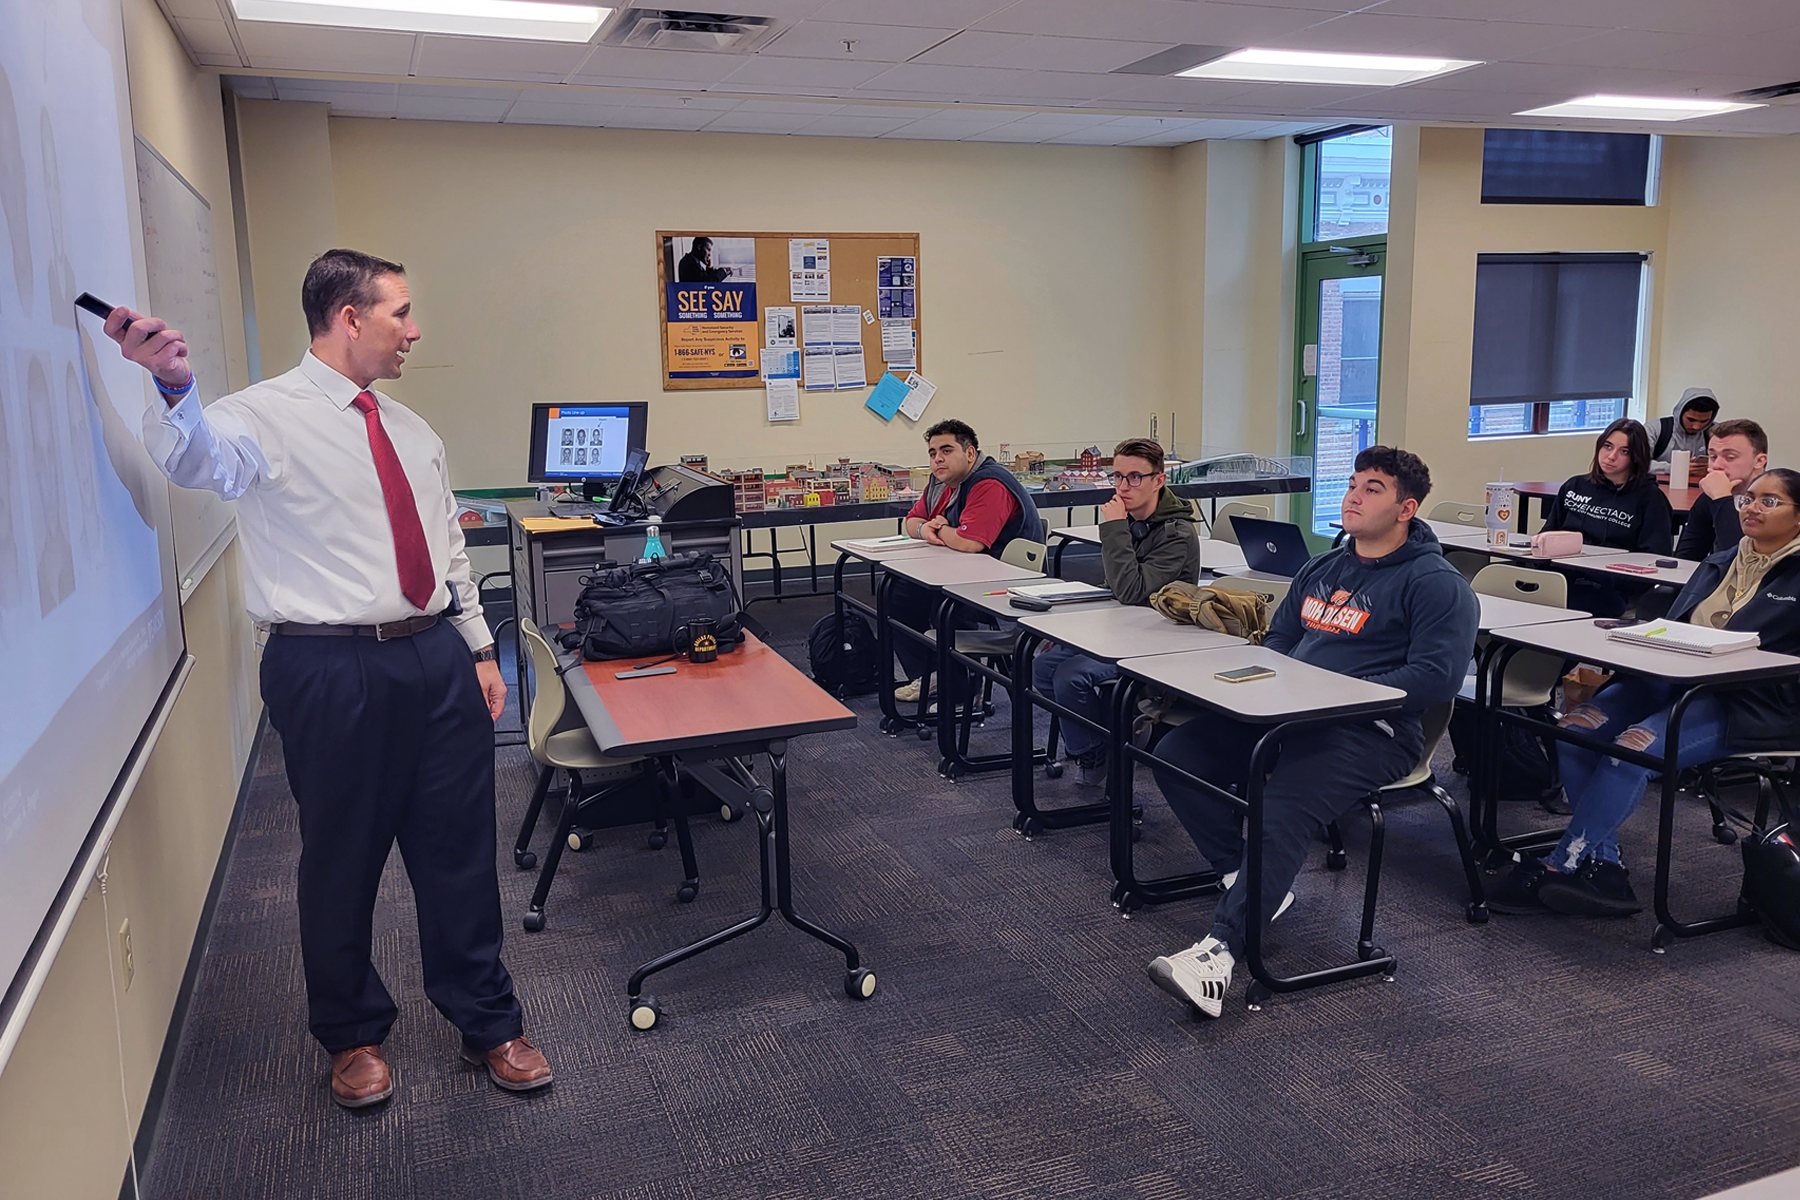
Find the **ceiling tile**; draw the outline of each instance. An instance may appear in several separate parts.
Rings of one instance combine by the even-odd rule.
[[[237,64],[239,60],[235,44],[231,38],[228,26],[221,20],[178,19],[175,24],[188,45],[196,54],[203,53],[229,56],[231,62]]]
[[[912,122],[907,117],[883,117],[839,114],[818,118],[798,129],[795,133],[807,136],[873,137],[892,132]]]
[[[960,29],[1008,7],[1015,0],[852,0],[828,0],[810,15],[819,20],[856,22],[902,26],[911,25],[955,29]]]
[[[974,24],[975,28],[1005,32],[1135,40],[1162,43],[1233,44],[1230,38],[1221,38],[1220,29],[1256,29],[1268,34],[1290,31],[1368,5],[1368,0],[1308,0],[1299,6],[1280,3],[1238,4],[1197,3],[1174,0],[1139,0],[1135,3],[1094,3],[1090,0],[1022,0]]]
[[[651,94],[615,95],[614,102],[623,107],[634,108],[660,108],[700,112],[711,112],[715,114],[736,109],[742,102],[734,97],[696,93],[687,95]]]
[[[1766,76],[1769,83],[1784,82],[1800,76],[1800,46],[1793,38],[1771,35],[1758,39],[1735,39],[1711,41],[1679,48],[1655,58],[1646,58],[1635,64],[1650,69],[1663,69],[1687,72],[1726,72],[1734,74]]]
[[[512,102],[510,97],[503,99],[487,99],[444,97],[408,97],[403,95],[397,102],[395,116],[406,118],[433,120],[496,123],[505,115]]]
[[[506,114],[504,120],[508,124],[536,124],[598,127],[609,124],[618,110],[611,106],[596,106],[588,107],[566,104],[549,104],[522,97]]]
[[[735,112],[745,114],[754,113],[814,117],[828,115],[842,109],[844,105],[828,102],[787,102],[750,99],[736,102]]]
[[[431,77],[558,82],[579,66],[590,50],[587,45],[510,40],[424,35],[417,61],[416,74]]]
[[[860,86],[858,91],[874,91],[885,94],[938,96],[945,100],[970,98],[981,93],[991,73],[981,68],[964,66],[942,66],[919,63],[908,63],[891,67]]]
[[[705,110],[687,110],[652,108],[625,107],[618,110],[607,123],[608,127],[676,131],[697,131],[719,116],[716,112]]]
[[[1113,107],[1132,107],[1142,104],[1156,103],[1178,106],[1186,111],[1203,111],[1209,106],[1243,94],[1249,85],[1236,81],[1119,75],[1110,76],[1097,97],[1096,103]]]
[[[986,71],[986,86],[977,94],[983,98],[1001,102],[1026,102],[1081,103],[1095,98],[1104,92],[1111,81],[1111,76],[1067,72],[995,70]]]
[[[410,67],[414,35],[381,31],[349,30],[262,22],[239,21],[236,28],[252,65],[271,68],[364,74],[405,75]]]
[[[954,28],[921,28],[808,20],[793,26],[760,51],[762,57],[789,57],[898,63],[906,61],[956,33]]]
[[[572,80],[585,83],[608,84],[630,84],[676,88],[701,89],[724,78],[745,61],[739,56],[598,46],[579,68]]]
[[[837,95],[846,93],[893,68],[886,64],[857,61],[768,57],[757,55],[739,61],[739,65],[713,89],[796,95]]]
[[[1588,68],[1630,67],[1693,45],[1693,39],[1671,34],[1631,29],[1612,29],[1586,34],[1576,39],[1513,56],[1521,61]]]
[[[720,115],[702,128],[707,132],[789,134],[816,118],[808,115],[734,111]]]
[[[219,0],[163,0],[163,6],[170,15],[178,19],[194,19],[224,22],[227,18],[226,13],[221,8]]]
[[[1163,43],[999,33],[970,30],[959,34],[912,61],[931,64],[994,67],[1014,69],[1105,73],[1163,50]]]

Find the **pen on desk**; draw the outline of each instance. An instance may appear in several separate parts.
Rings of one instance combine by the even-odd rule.
[[[984,592],[983,596],[994,596],[1007,594],[1008,589],[1000,589],[1002,590]]]

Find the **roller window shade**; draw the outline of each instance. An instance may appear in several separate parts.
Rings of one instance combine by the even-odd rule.
[[[1471,405],[1532,403],[1631,397],[1634,391],[1641,279],[1645,256],[1638,254],[1479,255],[1478,259],[1471,387]]]
[[[1652,154],[1651,134],[1543,130],[1487,129],[1484,135],[1482,203],[1493,204],[1641,205],[1647,204]]]

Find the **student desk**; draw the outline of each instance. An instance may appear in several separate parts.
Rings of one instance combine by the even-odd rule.
[[[839,628],[843,627],[846,607],[853,608],[875,622],[876,631],[880,629],[881,617],[875,604],[862,602],[845,594],[843,583],[846,568],[853,562],[868,564],[872,596],[880,596],[878,569],[882,564],[898,557],[931,554],[943,549],[920,540],[914,540],[904,545],[871,549],[853,544],[861,539],[839,539],[831,542],[830,547],[838,552],[839,556],[834,566],[832,592],[834,612]]]
[[[1130,798],[1135,761],[1161,765],[1210,795],[1245,812],[1246,840],[1241,882],[1246,888],[1246,963],[1253,977],[1247,1000],[1254,1009],[1270,996],[1372,974],[1392,975],[1397,959],[1373,943],[1373,891],[1366,894],[1357,961],[1291,976],[1274,976],[1263,961],[1261,898],[1264,782],[1282,742],[1311,729],[1342,722],[1375,720],[1398,712],[1406,698],[1404,691],[1321,669],[1260,646],[1240,646],[1119,661],[1122,682],[1114,697],[1112,845],[1115,865],[1126,865],[1115,891],[1116,902],[1127,911],[1137,902],[1158,903],[1217,889],[1218,877],[1213,872],[1153,881],[1138,881],[1130,875]],[[1252,753],[1239,798],[1216,784],[1190,774],[1132,743],[1127,717],[1144,684],[1154,684],[1212,712],[1264,729]],[[1235,684],[1219,680],[1215,674],[1249,666],[1268,666],[1276,672],[1275,677]]]
[[[952,619],[957,608],[971,609],[999,622],[1010,623],[1022,617],[1048,615],[1012,606],[1004,582],[980,582],[949,585],[942,589],[946,601],[940,606],[937,627],[939,655],[939,680],[947,678],[951,665],[959,664],[976,677],[997,683],[1012,695],[1016,677],[1000,673],[976,659],[955,649],[955,633]],[[940,704],[938,708],[939,774],[954,779],[968,773],[1011,768],[1018,749],[1002,754],[970,758],[966,730],[961,740],[956,737],[955,705]],[[1024,714],[1026,754],[1032,762],[1042,761],[1047,753],[1031,749],[1029,710],[1020,708],[1014,696],[1012,710],[1015,729]],[[1118,610],[1121,606],[1113,599],[1105,598],[1059,605],[1052,612],[1103,609]]]
[[[1725,687],[1800,675],[1800,658],[1753,649],[1710,657],[1623,643],[1588,621],[1574,621],[1496,628],[1490,633],[1499,649],[1484,666],[1484,677],[1499,680],[1511,658],[1521,651],[1536,650],[1607,667],[1613,671],[1679,682],[1687,687],[1673,706],[1660,753],[1652,754],[1631,750],[1606,740],[1484,703],[1479,759],[1471,776],[1471,796],[1491,796],[1495,755],[1488,753],[1502,724],[1520,725],[1540,736],[1581,746],[1661,773],[1661,795],[1653,908],[1658,922],[1652,937],[1652,948],[1661,953],[1676,937],[1692,937],[1753,923],[1758,919],[1747,910],[1693,922],[1680,922],[1671,915],[1668,895],[1673,832],[1673,817],[1679,774],[1675,761],[1681,719],[1691,703],[1704,692]],[[1488,845],[1534,849],[1561,837],[1562,830],[1499,839],[1494,834],[1493,803],[1484,803]],[[1498,696],[1498,687],[1489,685],[1484,698]]]
[[[1113,605],[1085,605],[1052,612],[1022,615],[1009,692],[1013,707],[1013,797],[1017,813],[1012,827],[1028,838],[1046,830],[1111,820],[1113,809],[1109,803],[1090,803],[1043,811],[1035,806],[1031,714],[1034,705],[1056,713],[1063,721],[1073,721],[1110,737],[1114,730],[1094,723],[1033,688],[1032,664],[1037,648],[1046,641],[1069,645],[1085,655],[1106,662],[1246,644],[1239,638],[1173,621],[1147,607]],[[1131,816],[1127,791],[1127,821]]]
[[[1544,624],[1589,618],[1591,614],[1584,611],[1538,604],[1509,597],[1477,594],[1479,604],[1478,633],[1486,633],[1498,627]]]
[[[1248,568],[1242,552],[1237,545],[1222,539],[1202,538],[1199,541],[1202,572],[1221,573]],[[1048,536],[1058,540],[1051,551],[1051,574],[1062,577],[1062,556],[1070,543],[1101,545],[1098,524],[1051,529]]]
[[[1614,555],[1601,560],[1584,558],[1568,560],[1569,569],[1588,575],[1647,586],[1664,585],[1679,589],[1685,586],[1698,566],[1698,562],[1676,559],[1673,554],[1663,555],[1635,552]],[[1649,573],[1616,569],[1622,566],[1650,568]],[[1677,566],[1672,568],[1656,566],[1658,561],[1677,561]]]
[[[1529,513],[1532,498],[1538,499],[1540,519],[1546,519],[1556,495],[1560,492],[1564,481],[1529,481],[1512,484],[1519,497],[1517,528],[1522,534],[1528,530]],[[1685,520],[1695,499],[1703,494],[1695,483],[1681,490],[1671,489],[1666,480],[1659,480],[1659,486],[1671,504],[1674,527],[1678,529]]]
[[[794,737],[855,727],[856,716],[753,635],[746,632],[744,645],[708,664],[679,663],[674,674],[619,681],[614,672],[631,667],[631,660],[584,662],[573,656],[566,657],[563,680],[604,755],[622,758],[672,754],[710,789],[742,794],[758,817],[762,890],[758,912],[696,942],[658,957],[634,970],[628,982],[631,1024],[639,1030],[651,1028],[660,1014],[653,997],[641,995],[643,982],[651,975],[755,929],[777,911],[791,925],[844,953],[847,971],[844,987],[859,1000],[874,994],[874,975],[861,967],[853,944],[798,915],[793,908],[788,821],[787,742]],[[766,788],[745,772],[728,777],[713,764],[766,753],[772,774]]]
[[[1007,564],[988,554],[963,552],[940,546],[928,546],[925,553],[905,553],[880,560],[883,570],[876,587],[875,602],[878,665],[877,676],[878,697],[883,714],[882,732],[893,734],[909,726],[922,725],[929,698],[922,688],[918,717],[902,717],[893,694],[896,684],[892,674],[894,636],[896,632],[934,650],[939,656],[940,671],[947,648],[935,639],[891,620],[889,613],[891,592],[897,578],[936,593],[949,584],[993,582],[994,586],[1025,580],[1044,579],[1040,572]],[[939,693],[945,692],[944,675],[938,678]],[[922,737],[931,736],[922,729]]]

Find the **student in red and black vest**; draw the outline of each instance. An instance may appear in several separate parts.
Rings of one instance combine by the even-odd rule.
[[[1015,537],[1043,543],[1045,534],[1034,499],[1010,472],[992,457],[981,455],[977,433],[964,421],[949,418],[930,427],[925,434],[933,477],[904,520],[907,535],[961,552],[999,556]],[[922,631],[931,627],[938,598],[932,591],[897,580],[890,594],[889,615],[904,625]],[[908,682],[895,691],[896,699],[904,703],[916,701],[935,660],[930,649],[906,639],[896,639],[895,651]]]

